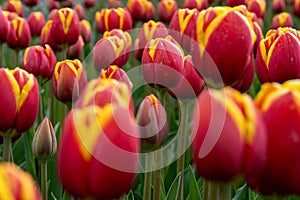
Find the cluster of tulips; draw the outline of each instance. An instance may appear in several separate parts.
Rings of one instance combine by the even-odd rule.
[[[297,198],[300,192],[300,33],[296,26],[300,16],[300,0],[228,0],[224,1],[204,0],[186,0],[182,1],[168,0],[153,1],[145,0],[110,0],[98,2],[94,0],[50,0],[44,3],[37,0],[7,0],[0,10],[0,173],[0,199],[14,200],[67,199],[205,199],[218,199]],[[268,22],[265,17],[274,17]]]

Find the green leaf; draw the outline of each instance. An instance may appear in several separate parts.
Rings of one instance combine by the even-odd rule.
[[[26,171],[28,171],[33,177],[37,182],[38,180],[35,166],[35,162],[34,157],[32,151],[32,147],[31,142],[32,144],[32,138],[31,133],[33,136],[34,130],[32,127],[29,131],[31,132],[27,132],[23,133],[23,137],[24,145],[25,155]]]
[[[128,195],[127,194],[127,199],[130,200],[135,200],[134,195],[131,189]]]
[[[191,167],[190,165],[189,168],[189,178],[190,194],[190,199],[193,200],[197,200],[201,199],[200,192],[195,176]]]
[[[164,200],[166,199],[166,190],[165,189],[163,177],[161,177],[161,186],[160,191],[161,189],[160,196],[161,198],[159,199]]]
[[[248,200],[249,198],[249,189],[245,183],[244,185],[237,190],[235,195],[232,200]]]
[[[178,198],[179,186],[180,184],[181,174],[179,173],[173,182],[167,194],[166,199],[167,200],[173,200]]]

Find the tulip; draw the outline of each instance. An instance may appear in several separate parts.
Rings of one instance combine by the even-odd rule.
[[[300,105],[299,107],[300,84],[299,80],[290,80],[282,84],[276,83],[267,83],[263,84],[261,90],[257,95],[255,99],[255,102],[263,116],[267,130],[267,138],[268,144],[266,164],[260,174],[252,178],[247,180],[249,186],[254,189],[265,195],[273,194],[286,195],[300,194],[299,181],[299,173],[300,165],[299,158],[300,154],[299,143],[300,131],[298,122],[300,119],[299,111]]]
[[[54,9],[59,9],[60,7],[60,3],[58,1],[54,0],[48,0],[48,10],[50,11]]]
[[[261,171],[265,163],[267,150],[266,134],[266,130],[263,119],[250,96],[246,94],[242,94],[227,86],[223,91],[210,89],[205,91],[199,96],[193,112],[192,133],[193,142],[192,145],[192,152],[193,158],[198,174],[209,180],[220,181],[231,181],[239,176],[247,177],[253,177]]]
[[[200,73],[206,83],[210,86],[217,87],[222,87],[223,85],[232,85],[239,81],[249,62],[253,53],[253,49],[256,38],[253,26],[252,20],[242,14],[240,8],[220,7],[212,7],[200,13],[197,22],[197,32],[198,50],[195,46],[193,53],[193,58],[199,73]]]
[[[299,40],[300,36],[298,32],[294,29],[290,28],[279,28],[276,30],[270,30],[266,35],[265,39],[261,40],[257,53],[256,60],[256,70],[258,78],[261,83],[268,82],[279,82],[281,83],[287,80],[291,79],[300,78],[300,51]]]
[[[86,99],[93,98],[96,92],[100,94],[103,98],[99,99],[99,104],[94,104],[81,107],[77,107],[70,112],[66,118],[63,126],[58,154],[58,175],[63,187],[68,193],[77,198],[113,199],[119,198],[130,189],[134,181],[138,165],[138,155],[140,143],[138,137],[138,130],[131,119],[131,115],[125,102],[129,100],[130,93],[127,87],[124,83],[113,80],[100,79],[91,81],[86,88],[86,93],[82,94],[78,102],[86,102]],[[113,89],[114,95],[118,97],[119,101],[114,101],[106,95],[100,93],[109,90],[114,87],[118,88]],[[104,104],[102,100],[108,100]]]
[[[82,51],[84,46],[84,42],[82,36],[79,36],[78,40],[77,41],[74,45],[68,47],[67,50],[67,57],[70,58],[79,58],[80,55]]]
[[[293,14],[298,17],[300,16],[300,0],[293,0],[293,5],[292,6],[293,10]]]
[[[31,38],[31,35],[29,26],[26,20],[20,17],[18,17],[9,22],[9,31],[6,39],[7,45],[11,48],[15,49],[16,48],[24,48],[28,46],[30,42]]]
[[[184,49],[189,50],[190,50],[191,42],[193,42],[193,40],[196,40],[196,23],[199,12],[197,9],[191,9],[193,10],[187,9],[178,9],[174,14],[171,20],[169,27],[169,33],[178,43],[182,45]]]
[[[115,65],[110,65],[106,70],[102,69],[100,74],[100,78],[103,79],[114,79],[125,83],[128,87],[130,91],[132,90],[132,86],[133,86],[131,81],[130,80],[128,76],[124,70]]]
[[[279,13],[284,11],[285,7],[285,1],[283,0],[272,0],[272,10],[273,12],[277,12]]]
[[[141,60],[142,58],[143,51],[139,48],[139,38],[136,38],[135,42],[134,43],[134,55],[137,60]]]
[[[184,64],[183,59],[183,51],[179,45],[175,41],[172,37],[169,36],[165,38],[159,38],[153,39],[147,43],[143,53],[142,60],[142,71],[144,79],[147,83],[169,88],[174,87],[178,84],[182,77],[183,68]]]
[[[10,21],[11,21],[16,18],[20,16],[16,13],[14,12],[10,12],[5,10],[3,11],[2,11],[7,18],[9,22]]]
[[[86,44],[90,43],[91,39],[91,34],[92,34],[90,22],[84,19],[80,21],[80,34],[82,37],[85,44]]]
[[[226,0],[226,5],[232,7],[242,5],[246,5],[246,0]]]
[[[0,72],[1,82],[0,86],[2,91],[0,95],[1,97],[0,105],[2,112],[0,126],[0,132],[6,132],[13,128],[17,132],[23,132],[29,129],[34,123],[37,116],[38,107],[39,101],[39,95],[38,84],[36,79],[33,75],[28,73],[24,69],[17,68],[10,70],[1,67]]]
[[[18,16],[22,17],[23,15],[23,11],[22,2],[19,0],[9,0],[8,2],[7,0],[6,6],[6,10],[10,12],[14,12],[18,14]]]
[[[208,6],[208,1],[206,0],[184,0],[183,8],[193,9],[195,8],[200,11],[207,8]]]
[[[147,10],[145,18],[145,21],[152,20],[154,19],[156,14],[154,5],[153,4],[151,1],[148,1],[147,4]]]
[[[8,33],[9,25],[8,20],[1,8],[0,9],[0,23],[1,21],[0,26],[0,43],[2,42],[6,42],[6,38]]]
[[[247,0],[246,3],[247,8],[250,12],[254,12],[257,16],[259,18],[264,19],[266,12],[266,1],[264,0]]]
[[[150,1],[146,0],[129,0],[127,4],[127,7],[134,21],[135,20],[139,20],[146,21],[152,19],[154,19],[155,12],[153,4]]]
[[[35,6],[39,4],[39,0],[23,0],[23,3],[27,6],[31,7]]]
[[[82,20],[86,18],[84,9],[83,8],[80,4],[76,4],[74,9],[76,12],[78,16],[79,20]]]
[[[54,69],[53,77],[52,79],[53,87],[53,91],[55,96],[59,101],[64,102],[71,102],[72,100],[76,100],[79,95],[83,89],[87,82],[87,79],[85,70],[82,64],[79,60],[75,59],[76,60],[65,60],[57,63]]]
[[[42,200],[42,198],[37,186],[30,174],[22,170],[17,166],[15,164],[9,163],[1,163],[0,166],[0,182],[1,188],[0,199],[8,199],[29,200],[27,199],[36,200]]]
[[[110,31],[113,29],[120,29],[124,31],[132,29],[132,19],[130,14],[128,10],[123,8],[114,8],[110,9],[103,9],[100,11],[96,12],[95,16],[96,30],[101,33],[105,32],[106,31]]]
[[[23,59],[22,64],[23,69],[24,69],[28,72],[33,74],[37,77],[40,77],[46,80],[48,80],[52,78],[54,69],[56,62],[56,58],[54,53],[50,46],[46,44],[45,48],[41,46],[37,45],[38,46],[33,46],[26,48]]]
[[[69,8],[62,8],[55,13],[53,17],[53,21],[52,26],[50,32],[51,38],[52,36],[53,41],[59,45],[66,45],[70,46],[76,43],[80,34],[80,28],[78,16],[76,12]]]
[[[83,0],[83,3],[86,8],[90,8],[94,6],[95,2],[95,0]]]
[[[202,91],[204,87],[204,82],[196,70],[193,63],[192,58],[190,55],[184,57],[184,67],[182,75],[182,79],[176,87],[169,91],[169,92],[174,98],[183,99],[193,99],[197,97]]]
[[[163,144],[167,137],[169,132],[166,112],[164,108],[158,99],[152,94],[150,94],[143,99],[139,107],[137,114],[137,124],[139,125],[141,141],[145,149],[154,149],[161,146]]]
[[[121,0],[107,0],[106,5],[107,8],[115,8],[122,7],[122,3]]]
[[[158,4],[158,12],[159,20],[163,22],[170,22],[172,18],[174,13],[178,10],[177,3],[175,0],[161,0]]]
[[[53,24],[53,20],[48,20],[42,29],[40,37],[40,42],[42,46],[46,45],[47,44],[54,50],[60,51],[61,49],[54,41],[52,38],[52,34],[51,36],[50,31],[51,29]]]
[[[273,17],[271,25],[271,29],[277,29],[279,27],[293,27],[293,20],[291,15],[287,12],[281,12],[283,13],[278,14]]]
[[[44,16],[42,12],[31,12],[29,16],[27,22],[28,20],[28,22],[30,29],[31,35],[40,35],[42,29],[45,24],[45,20]]]

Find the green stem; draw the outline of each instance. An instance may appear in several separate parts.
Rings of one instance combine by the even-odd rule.
[[[41,189],[43,200],[47,200],[48,198],[47,183],[47,161],[41,161],[40,166],[41,164]]]
[[[213,200],[222,200],[218,197],[220,197],[220,184],[212,181],[209,181],[209,188],[208,195],[208,199]]]
[[[231,184],[229,183],[222,183],[221,185],[220,183],[219,198],[219,199],[226,200],[231,200]]]
[[[155,161],[158,169],[155,171],[154,172],[154,190],[153,199],[156,200],[160,200],[160,195],[161,179],[161,170],[162,154],[162,150],[160,149],[158,149],[156,153],[156,159]]]
[[[12,67],[14,68],[19,66],[19,53],[20,49],[18,47],[16,50],[15,48],[16,60],[16,65]]]
[[[59,56],[61,62],[62,61],[67,59],[67,45],[62,45],[61,48],[62,49]]]
[[[188,105],[186,101],[183,101],[179,100],[180,108],[181,112],[180,125],[178,132],[178,154],[179,158],[177,161],[177,174],[181,172],[181,176],[179,190],[179,199],[183,199],[183,191],[184,185],[183,187],[184,174],[185,154],[186,143],[188,130],[187,131],[188,123],[188,112],[187,114],[188,109],[187,105]]]
[[[12,137],[9,135],[4,135],[3,138],[3,161],[8,162],[10,162],[11,148],[11,141]]]
[[[146,156],[145,171],[144,187],[143,198],[145,200],[151,200],[151,195],[152,179],[152,169],[151,171],[152,160],[150,156]]]
[[[40,124],[43,120],[43,115],[44,117],[43,113],[43,109],[42,96],[40,96],[39,107],[38,116],[39,122]]]
[[[209,193],[210,185],[208,180],[203,179],[203,200],[209,200]]]

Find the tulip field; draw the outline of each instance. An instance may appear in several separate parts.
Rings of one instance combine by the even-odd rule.
[[[300,200],[300,0],[90,0],[0,0],[0,200],[219,200]]]

